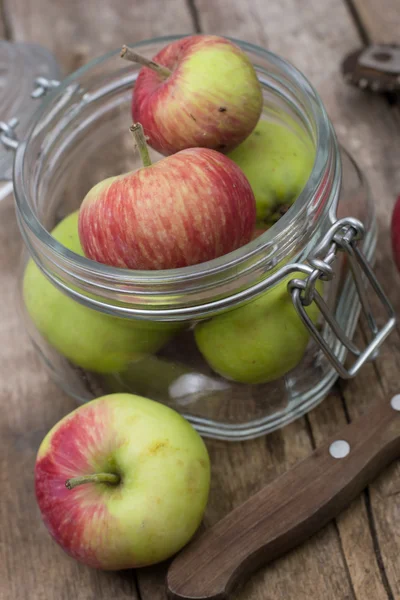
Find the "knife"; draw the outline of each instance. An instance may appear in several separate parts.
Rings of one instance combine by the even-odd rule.
[[[362,417],[341,429],[339,434],[317,449],[307,458],[279,477],[230,513],[215,525],[198,536],[172,561],[167,576],[167,590],[169,598],[176,600],[226,600],[237,583],[245,581],[253,571],[282,555],[308,538],[324,526],[352,501],[388,464],[400,456],[400,393],[388,401],[381,401]]]

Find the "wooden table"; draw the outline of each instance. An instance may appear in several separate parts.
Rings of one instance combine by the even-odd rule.
[[[364,43],[400,41],[400,0],[132,0],[2,0],[0,15],[0,32],[7,39],[38,42],[53,51],[66,74],[106,50],[157,35],[198,31],[229,35],[260,44],[286,57],[305,73],[320,92],[342,142],[350,149],[368,176],[375,196],[381,234],[376,268],[400,316],[400,278],[391,262],[389,231],[390,214],[396,195],[400,193],[399,142],[400,110],[388,98],[371,95],[345,85],[338,69],[343,55]],[[115,574],[97,572],[73,562],[52,542],[42,526],[33,493],[33,466],[37,448],[46,431],[60,418],[74,408],[74,403],[53,385],[24,334],[24,329],[15,309],[15,279],[21,245],[11,200],[0,205],[1,346],[0,491],[0,600],[91,600],[132,598],[146,600],[165,600],[163,582],[165,567]],[[389,467],[340,517],[303,546],[258,572],[236,597],[242,600],[400,600],[400,463]],[[400,338],[393,334],[375,365],[367,366],[354,381],[337,385],[327,399],[306,417],[269,436],[251,442],[231,444],[219,442],[208,443],[213,465],[212,492],[204,523],[209,526],[273,478],[304,457],[338,427],[363,412],[370,403],[400,390]]]

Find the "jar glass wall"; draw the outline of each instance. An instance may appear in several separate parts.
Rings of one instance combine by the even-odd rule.
[[[166,403],[185,415],[205,435],[229,439],[245,439],[268,432],[303,414],[324,397],[338,374],[306,332],[292,306],[286,283],[298,273],[291,265],[304,262],[336,218],[351,215],[361,220],[367,229],[363,250],[371,258],[376,236],[373,209],[365,182],[351,158],[338,148],[332,127],[316,93],[302,75],[280,58],[250,44],[241,44],[252,60],[263,88],[264,102],[263,119],[289,129],[314,156],[314,166],[304,187],[293,206],[268,230],[245,247],[214,261],[181,269],[153,272],[115,269],[86,260],[75,243],[76,217],[62,221],[77,210],[87,191],[100,180],[141,166],[129,132],[131,95],[138,69],[119,60],[118,53],[110,53],[76,72],[46,97],[36,114],[26,141],[19,146],[15,160],[14,183],[18,218],[26,247],[21,269],[21,304],[31,339],[58,384],[81,403],[106,392],[129,391]],[[336,277],[323,285],[323,294],[338,321],[349,335],[353,334],[359,311],[354,285],[348,276],[346,261],[340,259],[335,263]],[[139,44],[140,53],[152,58],[172,37]],[[329,342],[331,333],[319,319],[318,327]],[[337,354],[344,360],[344,348],[336,347]],[[161,157],[154,152],[150,153],[154,162]],[[49,234],[59,224],[54,237]]]

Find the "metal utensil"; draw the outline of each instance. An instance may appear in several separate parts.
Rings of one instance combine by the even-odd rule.
[[[383,93],[400,92],[400,46],[395,44],[373,44],[357,50],[346,56],[342,63],[342,73],[347,83],[358,86],[362,89],[368,89],[374,92]]]

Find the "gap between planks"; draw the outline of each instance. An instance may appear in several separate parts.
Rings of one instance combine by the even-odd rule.
[[[186,0],[187,7],[192,20],[193,27],[193,31],[197,33],[201,33],[200,17],[199,14],[196,4],[195,0]]]
[[[11,38],[11,30],[8,22],[6,8],[5,10],[4,0],[0,0],[0,39],[10,40]]]

